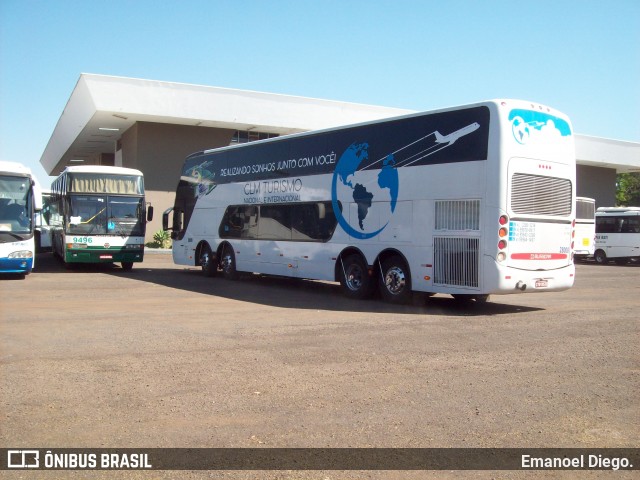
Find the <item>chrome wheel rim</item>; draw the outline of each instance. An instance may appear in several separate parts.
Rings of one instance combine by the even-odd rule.
[[[353,291],[357,291],[361,289],[363,284],[363,272],[361,268],[357,265],[350,265],[347,269],[345,273],[345,282],[348,288]]]
[[[385,285],[388,292],[394,295],[398,295],[405,289],[406,285],[406,278],[403,270],[397,267],[392,267],[386,272],[385,279]]]

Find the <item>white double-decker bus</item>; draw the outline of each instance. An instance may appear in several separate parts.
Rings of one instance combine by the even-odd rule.
[[[632,260],[636,261],[640,260],[640,207],[599,207],[596,212],[596,241],[594,259],[599,264],[606,264],[609,260],[613,260],[617,263],[623,265]]]
[[[450,294],[461,300],[485,301],[490,294],[557,291],[572,287],[574,281],[573,240],[575,221],[575,159],[572,127],[566,115],[545,106],[514,100],[499,100],[294,135],[195,153],[186,158],[173,205],[163,216],[163,229],[172,231],[174,263],[201,267],[208,276],[220,271],[226,278],[235,278],[240,271],[340,282],[346,295],[362,299],[378,288],[383,298],[394,303],[406,300],[412,291]]]
[[[584,197],[576,197],[576,218],[575,237],[574,241],[575,245],[574,256],[579,259],[585,259],[593,255],[595,250],[595,199]]]
[[[22,275],[28,275],[34,267],[35,259],[34,226],[34,213],[42,209],[42,200],[40,188],[30,169],[19,163],[0,161],[0,273],[16,273]]]
[[[124,270],[130,270],[135,262],[143,262],[146,221],[152,218],[152,206],[147,213],[145,200],[143,174],[138,170],[128,168],[104,166],[75,166],[66,168],[51,185],[50,213],[48,218],[53,252],[67,265],[75,263],[105,263],[120,262]]]

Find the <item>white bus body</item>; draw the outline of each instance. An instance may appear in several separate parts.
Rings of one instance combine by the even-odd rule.
[[[42,190],[42,210],[35,213],[35,234],[34,236],[36,252],[42,252],[51,251],[52,244],[51,243],[51,229],[49,224],[51,199],[51,192],[47,190]]]
[[[575,237],[574,241],[575,245],[575,257],[583,259],[593,255],[595,251],[595,199],[584,197],[576,197],[576,216]]]
[[[164,213],[163,228],[172,230],[174,263],[201,267],[209,275],[220,269],[228,278],[240,271],[340,282],[346,295],[365,298],[376,286],[387,301],[404,301],[412,291],[450,294],[459,299],[485,301],[489,294],[560,291],[571,287],[574,281],[573,244],[575,185],[574,137],[568,117],[547,107],[516,100],[500,100],[278,138],[195,153],[186,159],[173,208]]]
[[[624,264],[631,260],[640,261],[640,207],[601,207],[596,210],[596,244],[594,256],[597,263],[606,264],[610,258],[620,264]]]
[[[52,184],[49,223],[51,234],[53,251],[65,264],[78,263],[105,263],[120,262],[123,269],[130,270],[135,262],[143,262],[146,221],[151,219],[153,208],[149,207],[148,218],[145,219],[146,206],[145,202],[143,174],[138,170],[128,168],[104,166],[76,166],[66,168]]]
[[[0,166],[0,273],[15,273],[25,275],[30,274],[35,265],[34,220],[34,214],[42,208],[41,192],[38,183],[28,168],[18,163],[1,161]]]

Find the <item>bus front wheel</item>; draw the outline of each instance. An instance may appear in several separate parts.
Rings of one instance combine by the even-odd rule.
[[[207,245],[205,245],[202,250],[200,257],[200,263],[203,273],[205,277],[212,277],[216,274],[217,270],[217,264],[212,253],[211,248]]]
[[[602,250],[597,250],[594,254],[594,258],[596,263],[600,265],[603,265],[607,263],[607,258],[606,253]]]
[[[234,280],[237,278],[237,274],[235,256],[233,249],[230,245],[226,245],[223,249],[222,258],[221,256],[220,264],[222,272],[224,278],[230,280]]]

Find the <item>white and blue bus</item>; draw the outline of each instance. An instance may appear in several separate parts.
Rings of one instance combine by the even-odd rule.
[[[545,106],[517,100],[500,100],[282,137],[194,153],[185,160],[174,204],[163,216],[163,229],[172,231],[174,263],[201,267],[207,276],[220,271],[224,277],[235,278],[240,271],[339,282],[347,296],[364,298],[378,288],[385,301],[402,302],[413,292],[445,293],[463,301],[485,302],[490,294],[500,294],[559,291],[570,288],[574,283],[573,240],[575,221],[575,158],[573,130],[566,115]]]
[[[28,168],[18,163],[1,161],[0,166],[0,273],[16,273],[24,276],[32,272],[35,262],[34,223],[34,214],[42,208],[41,192],[38,183]]]
[[[37,253],[51,251],[51,233],[49,223],[51,211],[50,212],[51,198],[51,192],[48,190],[42,190],[42,210],[35,213],[35,231],[34,235],[35,243],[35,248]]]
[[[74,166],[68,167],[52,182],[49,218],[53,253],[57,256],[68,266],[75,263],[107,263],[120,262],[124,270],[131,270],[134,263],[143,261],[146,223],[152,219],[153,207],[146,208],[143,175],[139,170],[127,168],[106,166]]]

